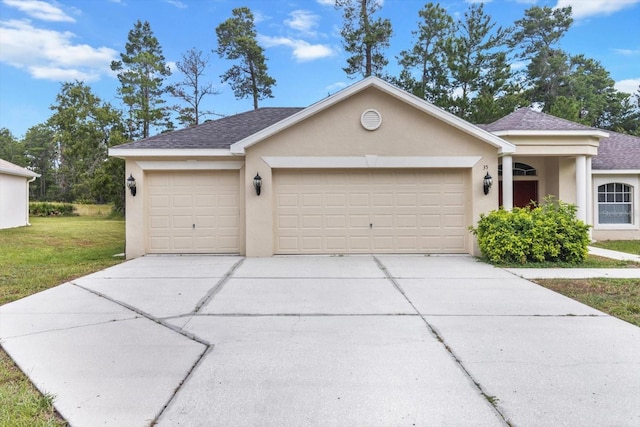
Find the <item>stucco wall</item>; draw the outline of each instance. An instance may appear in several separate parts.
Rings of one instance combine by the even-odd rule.
[[[246,256],[269,256],[273,254],[274,224],[273,171],[262,158],[276,156],[363,156],[367,155],[392,156],[479,156],[480,160],[470,170],[472,187],[468,193],[466,217],[469,225],[475,224],[481,212],[487,212],[497,206],[498,197],[497,184],[487,197],[483,192],[482,180],[487,170],[492,176],[497,177],[497,149],[410,106],[371,87],[270,138],[247,148],[245,173],[247,241]],[[360,122],[361,114],[368,109],[374,109],[382,115],[382,125],[377,131],[369,131],[363,128]],[[261,196],[256,196],[251,187],[253,177],[258,172],[263,177],[263,188]],[[467,246],[470,252],[477,253],[477,248],[470,234]]]
[[[27,183],[28,179],[24,177],[4,174],[0,174],[0,229],[24,226],[28,224],[28,195],[27,191],[28,185]]]

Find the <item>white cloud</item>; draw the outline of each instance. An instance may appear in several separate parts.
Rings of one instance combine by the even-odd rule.
[[[293,51],[293,55],[298,62],[305,62],[332,56],[335,55],[335,51],[329,46],[321,44],[311,44],[303,40],[294,39],[283,37],[274,37],[259,35],[258,37],[261,43],[267,47],[284,46],[291,48]]]
[[[307,35],[315,37],[317,34],[314,29],[318,26],[319,16],[309,11],[305,10],[295,10],[288,15],[292,18],[284,21],[287,26],[297,31]]]
[[[188,7],[186,4],[180,1],[176,0],[164,0],[165,2],[176,7],[180,9],[184,9]]]
[[[252,11],[252,13],[254,17],[254,23],[257,23],[255,24],[266,21],[270,18],[268,16],[259,11]]]
[[[57,81],[78,79],[86,81],[96,80],[102,75],[111,75],[110,65],[111,61],[117,58],[117,51],[106,47],[95,48],[85,44],[73,44],[72,39],[76,36],[69,31],[61,32],[33,27],[30,21],[11,20],[9,21],[0,21],[0,61],[17,68],[26,69],[35,78]]]
[[[635,79],[628,79],[619,81],[615,83],[614,88],[619,91],[625,93],[631,94],[635,94],[638,90],[640,85],[640,77]]]
[[[2,0],[5,5],[15,8],[25,13],[31,17],[34,18],[46,21],[59,22],[75,22],[75,19],[68,15],[59,8],[51,4],[38,0]]]
[[[625,56],[629,56],[638,55],[640,54],[640,49],[632,50],[634,49],[613,49],[615,53]]]
[[[90,81],[94,81],[99,78],[99,74],[92,72],[86,72],[75,69],[68,69],[56,67],[32,66],[28,68],[30,73],[36,79],[50,80],[58,82],[61,81],[68,81],[77,80],[86,82]]]
[[[335,0],[316,0],[317,3],[323,6],[334,6],[335,4]]]
[[[636,4],[640,3],[640,0],[557,0],[557,4],[554,8],[560,8],[570,6],[572,7],[572,15],[575,20],[597,15],[609,15]]]

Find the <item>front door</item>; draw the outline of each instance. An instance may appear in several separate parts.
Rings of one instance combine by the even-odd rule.
[[[538,204],[538,181],[513,181],[513,203],[514,207],[527,207],[532,201]],[[499,183],[499,206],[503,206],[503,191],[502,180]]]

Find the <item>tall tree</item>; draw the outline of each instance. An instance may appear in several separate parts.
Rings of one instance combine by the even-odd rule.
[[[182,61],[177,62],[176,67],[183,73],[184,79],[180,82],[167,87],[172,96],[179,98],[187,103],[187,107],[179,108],[179,115],[178,120],[183,124],[187,126],[199,125],[201,116],[214,113],[211,112],[201,111],[200,106],[201,101],[205,96],[219,94],[213,87],[212,83],[203,84],[202,79],[206,68],[208,64],[208,57],[203,57],[202,51],[193,48],[182,55]]]
[[[411,50],[404,50],[400,52],[399,63],[402,67],[400,77],[394,81],[399,86],[415,95],[441,107],[445,105],[444,101],[448,96],[449,85],[446,47],[456,30],[456,25],[454,20],[440,4],[428,3],[418,12],[421,20],[418,24],[418,29],[412,32],[416,41]]]
[[[8,128],[0,128],[0,159],[2,159],[22,167],[27,166],[27,161],[24,150],[24,144],[16,138],[14,136]]]
[[[389,47],[389,43],[392,32],[392,27],[389,19],[373,19],[373,15],[380,9],[382,4],[382,0],[336,0],[335,7],[342,10],[344,22],[340,33],[343,39],[343,48],[352,55],[347,60],[347,67],[342,69],[352,78],[359,74],[365,77],[373,75],[381,77],[388,62],[387,58],[383,55],[383,50]]]
[[[562,81],[568,72],[569,55],[556,46],[569,29],[573,21],[571,15],[572,11],[571,7],[557,8],[533,6],[525,11],[525,16],[515,22],[515,30],[510,40],[510,47],[520,49],[517,58],[528,62],[525,74],[530,99],[534,102],[543,104],[543,110],[549,112],[554,101],[559,94]]]
[[[46,124],[38,124],[28,129],[25,135],[24,140],[25,152],[32,170],[41,175],[34,184],[39,190],[33,195],[36,200],[52,200],[56,198],[55,188],[57,151],[55,141],[55,133],[53,129]]]
[[[107,104],[102,102],[84,83],[77,81],[73,83],[64,83],[56,99],[56,104],[51,106],[53,113],[48,122],[55,133],[55,141],[59,155],[58,162],[58,183],[63,201],[90,200],[98,202],[108,201],[101,189],[92,182],[110,160],[107,160],[107,147],[126,141],[125,129],[121,122],[120,113]],[[117,182],[122,183],[122,176],[118,176]]]
[[[448,63],[453,91],[451,95],[451,111],[458,116],[476,123],[492,121],[498,118],[494,101],[503,91],[511,74],[507,59],[506,44],[506,38],[509,32],[501,27],[495,28],[496,24],[485,12],[483,4],[472,4],[464,15],[464,19],[459,22],[459,34],[449,42]]]
[[[160,44],[152,31],[149,23],[138,20],[128,35],[128,41],[125,47],[125,53],[120,54],[121,61],[112,61],[111,69],[116,72],[121,85],[118,91],[128,109],[129,117],[129,134],[132,139],[139,137],[146,138],[150,136],[151,126],[167,126],[169,112],[162,97],[164,93],[163,82],[166,77],[170,76],[171,72],[165,61]]]
[[[253,108],[257,109],[259,100],[273,97],[272,88],[277,82],[269,75],[263,48],[258,45],[253,13],[246,7],[232,9],[232,17],[228,19],[215,28],[218,46],[216,51],[220,57],[239,62],[234,65],[221,76],[223,83],[228,81],[237,99],[250,97],[253,99]]]

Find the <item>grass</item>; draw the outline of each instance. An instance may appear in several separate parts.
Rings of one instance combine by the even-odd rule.
[[[631,254],[640,255],[640,240],[618,240],[614,241],[601,241],[593,243],[592,245],[600,248],[618,251],[627,253]]]
[[[640,279],[556,279],[534,280],[538,284],[604,312],[640,327]]]
[[[0,426],[53,426],[66,426],[67,424],[55,411],[52,404],[54,397],[50,395],[41,395],[5,352],[0,350]]]
[[[492,263],[485,258],[481,258],[481,260],[501,268],[640,268],[640,264],[632,261],[616,260],[588,254],[584,262],[580,264],[574,264],[566,262],[532,262],[523,264],[521,263]]]
[[[86,207],[77,213],[92,213],[92,216],[41,218],[31,218],[31,227],[0,230],[0,305],[5,304],[87,274],[100,270],[118,263],[124,259],[113,256],[124,252],[124,220],[104,215],[100,212],[110,212],[110,208],[103,206],[99,208]],[[53,410],[53,396],[40,394],[4,351],[0,349],[0,426],[64,426],[68,424]]]
[[[122,258],[114,258],[114,254],[124,253],[124,223],[122,219],[112,220],[102,217],[78,217],[62,217],[30,218],[32,226],[0,230],[0,305],[7,303],[121,262]]]

